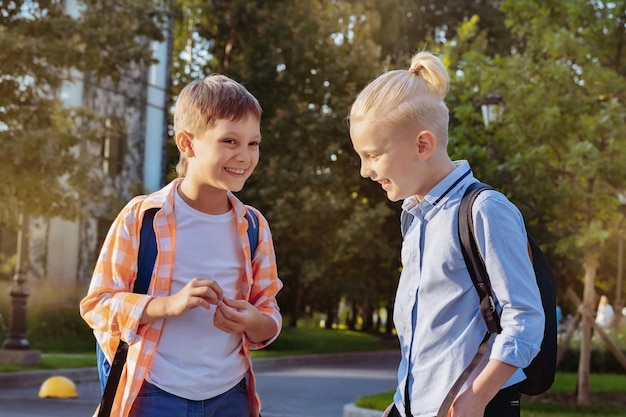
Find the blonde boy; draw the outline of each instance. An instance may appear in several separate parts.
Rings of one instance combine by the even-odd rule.
[[[463,258],[459,241],[457,215],[463,193],[475,179],[467,161],[451,161],[447,151],[448,110],[443,100],[449,88],[449,77],[441,61],[431,53],[421,52],[414,56],[409,70],[390,71],[378,77],[359,94],[350,112],[350,134],[354,148],[361,160],[361,175],[379,183],[391,201],[404,200],[401,208],[414,218],[402,246],[403,268],[395,299],[394,321],[401,345],[402,358],[398,371],[398,385],[393,402],[384,415],[424,417],[520,417],[520,395],[515,386],[525,378],[522,368],[526,367],[538,352],[543,335],[544,317],[539,291],[527,250],[526,232],[521,214],[502,194],[494,191],[481,193],[473,205],[476,235],[491,281],[503,330],[490,343],[485,358],[471,375],[449,409],[440,409],[449,389],[471,361],[487,330],[480,313],[478,297]]]

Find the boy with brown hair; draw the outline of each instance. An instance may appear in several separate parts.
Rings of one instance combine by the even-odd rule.
[[[107,235],[95,268],[88,294],[81,302],[81,315],[90,326],[110,362],[120,338],[129,344],[128,358],[113,405],[111,416],[134,417],[186,416],[189,408],[204,416],[217,415],[224,417],[259,416],[260,404],[256,391],[249,350],[263,348],[277,338],[283,323],[275,297],[282,286],[277,274],[275,255],[268,223],[258,210],[244,204],[232,194],[241,190],[259,161],[261,106],[242,85],[223,75],[212,75],[187,85],[179,95],[174,116],[175,140],[181,155],[177,168],[179,177],[154,194],[133,198],[119,214]],[[158,251],[148,293],[144,295],[131,292],[137,273],[137,255],[140,230],[144,213],[150,208],[158,208],[153,221]],[[258,246],[252,255],[247,232],[248,227],[259,227]],[[249,224],[245,217],[248,211],[254,212],[259,224]]]

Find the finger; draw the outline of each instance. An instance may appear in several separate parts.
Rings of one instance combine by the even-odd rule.
[[[216,304],[214,303],[210,303],[210,301],[205,298],[201,296],[197,296],[193,295],[189,298],[188,306],[189,304],[189,308],[203,307],[210,310],[211,304]]]
[[[234,308],[229,306],[224,302],[223,301],[219,303],[218,302],[217,308],[222,316],[227,320],[230,321],[236,321],[238,316],[238,310]]]
[[[219,294],[221,299],[221,297],[223,292],[221,288],[217,282],[211,279],[208,279],[195,277],[190,281],[190,285],[194,287],[194,288],[203,287],[208,287],[212,289],[217,293]]]
[[[223,331],[231,334],[234,330],[236,323],[235,323],[224,316],[223,312],[218,308],[215,314],[213,319],[215,327]]]
[[[215,304],[210,302],[204,298],[200,297],[199,300],[200,298],[199,306],[201,306],[208,310],[210,310],[211,306],[211,304]]]
[[[220,300],[220,302],[223,298],[223,291],[222,289],[217,282],[210,280],[210,282],[208,286],[215,294],[217,298],[217,300]]]
[[[220,302],[223,297],[223,292],[220,286],[215,281],[209,280],[201,280],[194,277],[194,283],[191,289],[191,293],[192,295],[204,298],[214,305]]]
[[[226,298],[222,298],[222,302],[228,306],[238,310],[242,310],[246,309],[249,303],[247,301],[243,300],[238,300]]]

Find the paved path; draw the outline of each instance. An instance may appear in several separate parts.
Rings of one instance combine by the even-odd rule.
[[[396,382],[396,370],[399,358],[399,352],[373,352],[365,353],[301,356],[303,357],[254,359],[254,367],[258,382],[258,390],[263,403],[263,417],[341,417],[344,405],[353,402],[357,397],[393,389]],[[86,417],[91,416],[99,399],[99,385],[94,367],[85,369],[68,371],[67,376],[76,383],[79,397],[75,399],[40,399],[37,394],[41,383],[52,373],[43,372],[7,375],[0,374],[0,417]]]

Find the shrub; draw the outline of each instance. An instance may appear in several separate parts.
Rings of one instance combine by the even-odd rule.
[[[46,283],[35,285],[31,282],[27,282],[27,287],[30,294],[27,299],[26,327],[27,331],[26,337],[32,349],[37,349],[47,352],[81,352],[93,350],[94,346],[94,340],[91,330],[81,318],[79,312],[79,303],[85,292],[84,289],[71,286],[61,286],[57,283]],[[11,311],[11,299],[8,293],[10,282],[0,282],[0,338],[2,342],[7,338]]]

